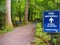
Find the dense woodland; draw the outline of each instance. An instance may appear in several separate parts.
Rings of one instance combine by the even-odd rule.
[[[32,23],[36,22],[37,19],[38,23],[36,25],[36,35],[35,33],[36,41],[35,39],[36,43],[34,44],[39,45],[48,45],[50,38],[50,36],[46,33],[41,30],[43,30],[42,27],[43,23],[42,25],[43,21],[43,12],[47,10],[60,10],[60,0],[0,0],[0,34],[2,34],[13,30],[15,27],[20,26],[25,24],[29,24],[27,23],[32,22]],[[60,44],[60,36],[58,33],[58,37],[59,38],[55,39],[54,40],[55,43],[53,44],[58,45]],[[42,37],[43,37],[43,38],[42,39]]]

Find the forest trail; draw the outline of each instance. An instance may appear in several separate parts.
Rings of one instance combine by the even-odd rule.
[[[16,28],[15,29],[15,30],[6,34],[1,38],[0,39],[0,45],[28,45],[28,43],[30,43],[34,38],[34,25],[33,24],[29,24],[29,25]]]

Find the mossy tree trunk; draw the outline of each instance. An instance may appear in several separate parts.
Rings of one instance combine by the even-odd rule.
[[[13,28],[13,26],[11,18],[11,0],[6,0],[6,9],[5,20],[5,28],[10,27],[8,28]]]

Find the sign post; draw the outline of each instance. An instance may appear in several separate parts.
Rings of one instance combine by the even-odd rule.
[[[50,33],[51,37],[51,43],[52,41],[51,45],[53,45],[52,42],[53,44],[52,40],[53,42],[53,33],[57,33],[60,32],[59,29],[59,11],[45,11],[43,15],[43,28],[44,32]]]

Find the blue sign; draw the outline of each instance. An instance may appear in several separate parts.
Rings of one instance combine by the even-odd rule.
[[[43,18],[43,28],[44,32],[52,33],[56,33],[60,32],[59,29],[59,11],[45,11],[43,15],[44,15]]]

